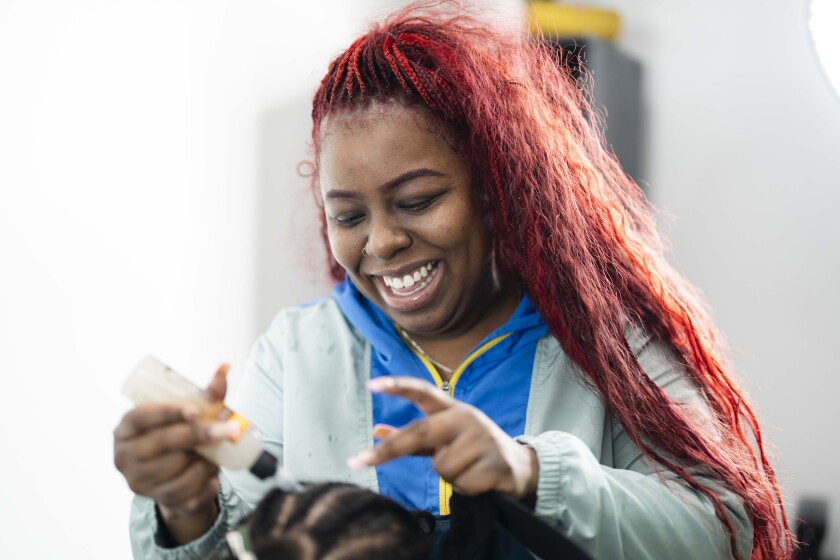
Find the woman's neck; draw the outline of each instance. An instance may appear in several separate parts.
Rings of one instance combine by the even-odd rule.
[[[491,333],[505,324],[513,314],[518,306],[522,296],[517,290],[503,290],[498,293],[494,301],[489,301],[485,309],[489,310],[476,315],[475,321],[467,328],[463,328],[456,332],[451,332],[444,335],[427,336],[403,331],[409,340],[409,345],[412,341],[418,346],[420,352],[451,371],[448,372],[438,366],[438,372],[444,380],[449,380],[454,370],[458,367],[472,349]]]

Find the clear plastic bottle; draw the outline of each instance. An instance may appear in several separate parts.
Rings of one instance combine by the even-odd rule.
[[[236,421],[240,427],[239,435],[213,446],[200,447],[196,450],[206,458],[222,467],[233,470],[249,470],[256,476],[263,479],[275,475],[278,461],[274,456],[263,450],[262,439],[258,430],[245,419],[225,406],[223,402],[214,400],[203,390],[152,356],[146,356],[137,366],[127,380],[122,389],[123,394],[136,404],[162,404],[166,403],[181,404],[191,403],[199,409],[199,417],[208,421]]]

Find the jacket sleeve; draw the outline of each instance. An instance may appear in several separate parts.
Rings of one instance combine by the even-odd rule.
[[[225,543],[225,534],[235,526],[237,520],[250,510],[232,489],[228,480],[223,475],[221,479],[222,487],[217,499],[220,513],[212,527],[201,537],[185,545],[169,548],[164,543],[154,500],[141,496],[135,496],[132,502],[130,518],[130,532],[132,553],[135,560],[195,560],[227,556],[229,552]]]
[[[204,535],[185,545],[169,548],[165,546],[155,505],[151,499],[136,495],[132,503],[130,518],[130,536],[133,555],[136,560],[194,560],[229,555],[225,540],[226,533],[234,528],[240,519],[252,511],[256,504],[271,486],[271,481],[261,481],[246,471],[223,471],[220,477],[221,488],[217,501],[220,513],[214,524]],[[279,346],[284,339],[282,335],[282,316],[278,316],[269,329],[256,343],[247,364],[240,387],[231,407],[254,424],[261,432],[265,449],[277,457],[281,465],[283,460],[282,385],[282,360]]]
[[[560,431],[549,431],[533,436],[519,436],[517,440],[533,448],[537,454],[539,469],[536,509],[537,515],[552,524],[596,559],[608,560],[679,558],[683,560],[707,560],[731,558],[730,539],[707,497],[698,493],[672,472],[652,466],[616,421],[612,421],[612,466],[601,465],[587,445],[573,434]],[[628,339],[642,366],[651,378],[660,385],[674,402],[693,407],[696,413],[709,419],[708,429],[714,430],[706,401],[670,351],[646,336],[631,331]],[[721,499],[736,529],[738,555],[743,559],[749,559],[752,545],[752,526],[741,500],[712,477],[706,476],[702,467],[688,469],[702,484],[714,490]]]

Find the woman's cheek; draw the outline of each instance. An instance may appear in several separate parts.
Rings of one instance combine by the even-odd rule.
[[[339,230],[334,226],[328,226],[328,235],[331,252],[338,263],[347,270],[352,270],[356,267],[361,256],[361,249],[354,260],[352,250],[353,242],[346,233]]]

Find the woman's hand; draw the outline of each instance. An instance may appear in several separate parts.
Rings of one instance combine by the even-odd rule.
[[[123,475],[132,491],[155,501],[172,537],[181,545],[202,535],[213,523],[218,513],[215,499],[219,490],[218,467],[194,452],[197,447],[215,444],[236,435],[238,428],[235,424],[201,421],[198,410],[194,405],[151,404],[138,406],[126,413],[114,431],[114,464]],[[223,364],[217,371],[207,390],[215,399],[223,400],[226,392],[225,376],[229,367]]]
[[[348,465],[354,468],[377,465],[401,456],[412,455],[431,455],[434,469],[461,494],[474,495],[495,489],[518,500],[527,500],[535,496],[538,477],[538,466],[536,455],[532,449],[515,441],[477,408],[455,400],[429,383],[411,377],[380,377],[369,382],[368,387],[373,391],[407,398],[428,416],[411,423],[401,429],[380,425],[375,427],[374,435],[383,441],[372,449],[365,450],[348,460]]]

